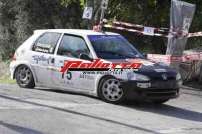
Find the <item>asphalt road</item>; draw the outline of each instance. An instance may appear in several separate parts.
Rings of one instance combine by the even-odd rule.
[[[127,102],[121,105],[106,104],[98,99],[88,96],[69,93],[59,92],[42,89],[22,89],[15,85],[4,85],[0,84],[0,134],[142,134],[146,133],[159,134],[202,134],[202,91],[195,91],[187,90],[185,86],[182,90],[180,98],[172,100],[160,106],[153,105],[148,103],[143,103]]]

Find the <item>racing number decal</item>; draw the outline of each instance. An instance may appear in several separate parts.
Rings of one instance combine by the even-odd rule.
[[[72,78],[72,73],[71,72],[67,72],[66,75],[66,77],[65,78],[69,80],[73,79]],[[64,75],[66,74],[62,74],[62,79],[64,79]]]
[[[73,79],[72,78],[72,73],[71,72],[67,72],[66,78],[69,80]]]

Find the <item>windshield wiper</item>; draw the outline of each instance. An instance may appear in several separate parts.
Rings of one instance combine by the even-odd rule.
[[[133,55],[129,56],[131,55],[125,55],[120,53],[109,51],[96,51],[99,53],[108,53],[113,55],[122,56],[128,58],[136,58],[136,56],[131,56]]]

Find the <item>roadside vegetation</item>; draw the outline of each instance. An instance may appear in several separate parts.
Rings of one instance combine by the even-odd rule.
[[[8,60],[10,56],[12,56],[16,48],[32,34],[34,30],[39,29],[71,28],[90,28],[93,24],[99,20],[101,0],[0,0],[0,54],[4,60]],[[123,21],[132,23],[137,24],[141,24],[147,26],[161,27],[165,27],[169,28],[170,0],[149,0],[145,1],[139,0],[109,0],[109,4],[108,8],[106,12],[106,19],[113,20]],[[165,53],[167,40],[166,38],[152,37],[145,36],[141,36],[131,33],[120,32],[125,36],[132,42],[133,42],[140,51],[148,53]],[[194,3],[198,6],[196,12],[191,29],[191,31],[198,31],[202,30],[202,23],[201,19],[202,11],[202,1],[190,0],[183,0],[189,2]],[[85,5],[94,7],[94,13],[92,21],[83,20],[82,17],[83,9]],[[201,46],[202,42],[202,38],[193,38],[188,41],[187,49]]]
[[[23,42],[32,34],[34,30],[39,29],[49,29],[72,28],[76,29],[77,28],[81,29],[92,28],[93,24],[99,20],[101,0],[0,0],[0,57],[2,57],[3,63],[0,60],[0,81],[5,81],[8,77],[8,61],[12,56],[19,45]],[[169,28],[170,12],[170,0],[125,0],[109,0],[109,4],[108,8],[106,12],[106,19],[122,21],[137,24],[141,24],[146,26],[159,27],[165,27]],[[165,38],[143,36],[139,36],[133,33],[119,32],[135,45],[141,52],[148,53],[164,54],[166,50],[167,39]],[[196,32],[202,30],[202,1],[197,0],[184,0],[184,1],[196,4],[197,8],[191,28],[190,32]],[[83,20],[82,17],[83,10],[86,5],[94,8],[93,18],[91,21]],[[186,49],[196,48],[202,46],[202,38],[199,37],[189,39]]]
[[[15,81],[11,79],[10,78],[9,65],[9,61],[5,62],[6,61],[2,62],[1,60],[0,65],[0,83],[13,84],[15,83]]]

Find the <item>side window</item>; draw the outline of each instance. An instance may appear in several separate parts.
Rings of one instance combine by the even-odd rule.
[[[90,52],[83,38],[77,36],[65,35],[64,35],[62,39],[61,43],[59,47],[58,52],[57,54],[63,56],[78,58],[79,58],[80,54],[85,54],[89,55],[90,53]]]
[[[59,33],[54,33],[48,32],[50,33],[46,33],[44,34],[40,37],[39,38],[35,43],[33,47],[33,51],[35,51],[40,52],[53,54],[56,46],[61,34]]]

